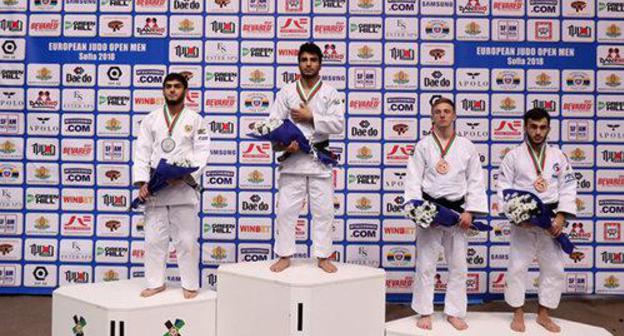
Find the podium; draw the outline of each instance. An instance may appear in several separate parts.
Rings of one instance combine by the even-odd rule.
[[[304,260],[292,259],[290,267],[279,273],[272,273],[269,268],[273,261],[221,265],[218,270],[217,335],[222,336],[343,336],[347,335],[368,336],[383,336],[385,319],[385,272],[381,269],[349,264],[335,263],[338,269],[336,273],[329,274],[317,267],[316,260]]]
[[[386,323],[386,336],[412,336],[416,335],[429,336],[455,335],[468,336],[499,335],[511,335],[550,336],[554,335],[577,336],[584,336],[588,335],[597,336],[609,336],[613,334],[602,328],[557,318],[552,318],[558,323],[562,331],[558,334],[554,334],[547,331],[535,322],[536,314],[529,313],[525,314],[525,321],[526,331],[522,333],[513,332],[510,328],[510,323],[513,317],[512,313],[469,312],[466,317],[466,321],[469,325],[469,329],[462,331],[457,331],[447,322],[441,313],[435,313],[433,316],[433,329],[429,331],[419,329],[416,325],[416,316],[412,316]]]
[[[145,299],[139,295],[145,284],[142,279],[74,285],[61,287],[53,292],[52,336],[80,335],[89,336],[139,336],[143,335],[174,336],[179,335],[202,336],[216,336],[215,324],[216,314],[216,292],[201,289],[196,299],[184,300],[181,288],[168,288],[163,292]]]

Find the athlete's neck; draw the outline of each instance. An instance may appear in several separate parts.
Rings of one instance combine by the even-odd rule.
[[[320,76],[318,74],[314,76],[301,76],[301,82],[305,90],[309,90],[320,80]]]
[[[543,145],[544,146],[546,143],[546,141],[542,141],[541,143],[536,143],[531,140],[532,139],[527,139],[527,143],[533,150],[537,152],[541,151]]]
[[[454,133],[454,129],[452,126],[444,127],[440,127],[434,126],[433,131],[437,137],[441,140],[448,140],[452,137],[455,132]]]
[[[170,115],[174,116],[176,115],[184,109],[184,102],[177,104],[167,104],[167,108],[169,112]]]

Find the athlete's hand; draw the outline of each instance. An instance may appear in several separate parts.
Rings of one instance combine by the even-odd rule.
[[[459,220],[459,227],[465,230],[469,229],[472,223],[473,219],[473,217],[471,213],[469,212],[465,212],[461,214]]]
[[[291,115],[292,119],[296,122],[303,123],[312,123],[313,121],[313,115],[311,111],[308,106],[301,103],[298,108],[291,108]]]

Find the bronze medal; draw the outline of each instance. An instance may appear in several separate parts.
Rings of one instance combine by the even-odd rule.
[[[533,184],[534,188],[538,193],[542,193],[548,190],[548,183],[543,176],[544,167],[546,158],[546,143],[541,146],[539,154],[535,152],[531,144],[527,143],[528,150],[534,166],[537,177]]]
[[[443,147],[441,142],[438,138],[433,130],[432,130],[431,134],[436,144],[440,151],[440,158],[436,164],[435,167],[436,172],[441,175],[445,175],[449,172],[450,168],[450,164],[445,158],[453,143],[456,137],[456,133],[453,132],[452,136],[447,143],[445,147]]]
[[[548,187],[548,184],[546,180],[540,175],[533,184],[536,191],[540,193],[542,193],[546,191]]]
[[[439,174],[444,175],[448,173],[449,169],[449,165],[447,161],[442,158],[437,162],[437,163],[435,167],[436,170]]]

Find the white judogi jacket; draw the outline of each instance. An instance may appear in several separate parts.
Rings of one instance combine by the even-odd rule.
[[[344,131],[344,118],[345,108],[343,99],[340,96],[336,89],[325,83],[323,83],[319,90],[308,103],[308,106],[312,112],[314,120],[313,125],[308,123],[298,123],[293,120],[290,115],[290,109],[299,107],[303,102],[297,92],[296,85],[296,81],[285,86],[277,93],[276,98],[270,109],[270,119],[289,119],[299,127],[306,138],[311,139],[311,143],[318,143],[329,139],[329,134],[339,134]],[[332,171],[331,167],[322,164],[311,155],[299,152],[292,155],[280,164],[280,173],[307,175],[314,175],[331,176]]]
[[[440,151],[432,135],[428,135],[419,141],[415,147],[414,154],[408,159],[404,198],[407,202],[412,199],[423,200],[423,191],[434,198],[444,198],[450,201],[456,201],[465,196],[464,211],[483,213],[488,213],[488,205],[484,182],[483,171],[477,150],[473,143],[467,138],[456,136],[454,141],[444,159],[449,163],[449,170],[447,174],[441,174],[436,171],[435,167],[441,156]]]
[[[499,168],[498,181],[498,196],[502,203],[503,196],[503,190],[510,188],[531,192],[535,194],[545,203],[553,203],[558,202],[558,207],[555,212],[563,212],[575,216],[577,212],[576,201],[576,192],[577,182],[570,164],[564,153],[559,149],[547,144],[543,177],[548,182],[548,187],[546,191],[542,193],[537,192],[532,184],[539,178],[534,167],[527,143],[524,142],[506,154]]]
[[[148,182],[150,177],[150,168],[156,168],[161,158],[187,158],[196,166],[201,167],[191,175],[197,183],[201,183],[200,178],[209,158],[210,138],[208,134],[208,130],[204,125],[203,118],[196,112],[184,107],[171,135],[176,144],[175,149],[170,153],[164,153],[161,147],[161,142],[168,137],[168,129],[162,107],[151,112],[141,121],[137,139],[134,144],[133,183]],[[146,205],[155,206],[186,204],[197,204],[199,200],[199,193],[184,182],[165,188],[149,199]]]

